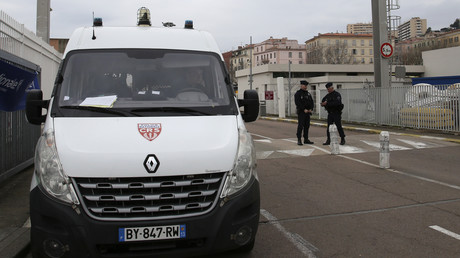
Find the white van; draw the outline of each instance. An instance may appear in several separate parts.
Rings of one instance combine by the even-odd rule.
[[[69,40],[50,100],[43,100],[41,90],[30,91],[26,111],[29,123],[43,124],[43,134],[36,147],[35,170],[30,192],[31,248],[34,257],[176,257],[209,254],[235,249],[247,251],[253,247],[258,226],[260,203],[259,184],[256,171],[255,151],[251,137],[243,124],[257,119],[259,107],[258,94],[254,91],[245,91],[243,101],[236,98],[219,49],[209,33],[189,28],[157,28],[148,26],[128,27],[93,27],[76,29]],[[49,110],[42,116],[42,108]]]

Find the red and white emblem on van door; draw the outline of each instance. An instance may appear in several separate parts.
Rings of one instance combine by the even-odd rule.
[[[141,135],[146,139],[150,141],[152,141],[160,135],[162,129],[161,124],[162,123],[139,123],[138,126],[138,130]]]

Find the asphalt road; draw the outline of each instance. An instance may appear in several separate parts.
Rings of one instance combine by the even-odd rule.
[[[325,141],[325,127],[312,126],[310,130],[310,140],[315,141],[314,145],[297,146],[295,136],[296,124],[274,121],[260,120],[246,125],[253,136],[256,147],[258,160],[258,174],[261,185],[261,218],[255,246],[251,253],[226,253],[218,257],[380,257],[460,257],[460,144],[434,137],[397,134],[390,134],[390,169],[379,168],[379,135],[357,130],[346,130],[347,145],[340,146],[340,155],[330,155],[330,147],[320,144]]]
[[[426,136],[390,135],[390,169],[382,169],[379,165],[379,135],[360,131],[346,131],[347,144],[340,149],[341,155],[331,155],[329,147],[321,144],[325,139],[325,127],[312,126],[310,130],[310,140],[315,141],[314,145],[297,146],[295,136],[296,124],[259,120],[246,126],[253,135],[258,155],[258,173],[261,184],[261,220],[254,250],[245,256],[228,254],[228,257],[460,257],[460,144]]]

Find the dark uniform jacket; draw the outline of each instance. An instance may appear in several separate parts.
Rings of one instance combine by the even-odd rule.
[[[305,91],[301,89],[300,89],[295,93],[294,97],[295,101],[296,108],[297,106],[297,113],[302,112],[306,109],[309,110],[313,110],[314,106],[314,104],[312,96],[308,91]]]
[[[344,106],[342,103],[341,96],[342,95],[338,92],[334,90],[333,92],[327,94],[322,100],[322,102],[327,101],[325,108],[328,112],[329,113],[341,113]]]

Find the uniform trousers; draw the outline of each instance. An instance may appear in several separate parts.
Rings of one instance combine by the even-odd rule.
[[[331,112],[333,113],[328,113],[327,124],[327,141],[330,141],[330,137],[329,126],[334,123],[336,126],[339,134],[342,139],[346,138],[345,137],[341,122],[341,113],[335,112]]]
[[[301,112],[298,113],[298,121],[297,134],[296,134],[298,139],[301,139],[302,133],[303,130],[303,136],[305,140],[306,140],[310,139],[308,138],[310,123],[310,118],[311,114],[309,113],[305,113],[301,111]]]

